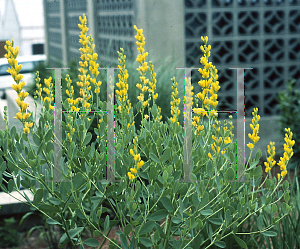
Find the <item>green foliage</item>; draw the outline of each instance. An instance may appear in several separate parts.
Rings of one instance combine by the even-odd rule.
[[[15,227],[12,226],[16,223],[16,219],[15,221],[14,217],[12,217],[8,219],[4,219],[4,225],[1,225],[0,228],[0,237],[1,247],[8,247],[19,246],[20,244],[20,234]]]
[[[296,79],[290,79],[287,85],[287,89],[280,92],[278,96],[279,106],[281,118],[280,117],[281,132],[284,137],[285,132],[285,128],[289,127],[293,133],[293,140],[298,141],[300,137],[300,91],[299,86],[296,86]],[[294,170],[297,166],[300,171],[299,165],[300,157],[300,145],[296,142],[293,148],[294,154],[289,165],[289,168]],[[283,154],[283,150],[278,152],[279,154]]]

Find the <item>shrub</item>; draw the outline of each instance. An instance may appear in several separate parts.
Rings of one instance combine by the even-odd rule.
[[[116,92],[115,125],[115,169],[108,165],[110,153],[106,153],[107,123],[107,115],[100,113],[89,114],[90,110],[109,108],[110,99],[103,101],[99,100],[100,87],[102,83],[97,77],[99,73],[96,61],[98,56],[94,51],[93,40],[87,35],[86,16],[79,17],[81,33],[79,41],[82,45],[78,82],[80,97],[75,99],[70,76],[66,76],[66,98],[63,103],[63,107],[72,112],[64,113],[62,145],[67,162],[62,164],[61,174],[63,181],[54,182],[54,147],[52,141],[54,130],[53,86],[51,77],[44,80],[46,97],[41,96],[41,87],[37,77],[37,92],[43,104],[42,112],[38,124],[27,109],[28,105],[23,102],[28,93],[21,92],[25,82],[20,83],[22,77],[19,73],[21,66],[17,62],[18,48],[14,48],[13,42],[7,41],[5,47],[7,52],[6,56],[11,66],[9,70],[16,82],[12,87],[18,92],[19,99],[15,99],[21,109],[15,116],[24,124],[23,133],[17,134],[15,126],[10,130],[0,131],[0,145],[5,150],[1,153],[9,162],[0,161],[2,173],[8,167],[13,177],[3,189],[9,194],[14,189],[19,190],[20,182],[34,194],[33,202],[24,196],[32,207],[36,208],[45,215],[47,224],[62,226],[64,233],[60,239],[60,248],[71,242],[73,247],[87,245],[95,247],[100,246],[94,236],[102,236],[110,241],[110,248],[207,248],[215,246],[224,248],[234,240],[242,248],[248,247],[241,236],[260,233],[269,238],[277,235],[271,228],[292,211],[289,202],[289,183],[283,180],[287,173],[286,167],[293,154],[293,132],[286,128],[284,154],[278,163],[282,172],[276,176],[271,176],[270,169],[276,164],[274,143],[269,143],[266,170],[269,174],[262,183],[262,167],[257,165],[262,154],[259,149],[255,154],[255,158],[250,157],[259,138],[259,120],[258,109],[254,108],[251,128],[253,133],[248,135],[252,142],[247,145],[251,151],[246,167],[236,181],[236,144],[231,142],[233,126],[230,117],[229,128],[226,122],[221,126],[216,109],[219,86],[217,70],[209,60],[211,47],[208,43],[208,37],[200,37],[205,45],[200,47],[204,55],[200,61],[204,68],[198,70],[204,79],[199,81],[202,91],[194,95],[190,79],[185,78],[185,127],[181,126],[178,120],[181,114],[176,79],[172,76],[171,116],[166,123],[162,122],[161,110],[156,101],[158,99],[156,75],[152,61],[145,62],[149,52],[144,53],[145,38],[142,30],[134,26],[139,54],[136,60],[140,65],[137,69],[140,73],[140,83],[135,84],[140,94],[136,103],[137,115],[133,115],[133,108],[129,99],[128,72],[126,68],[126,56],[122,47],[119,52],[119,72]],[[271,213],[270,221],[258,226],[258,231],[243,233],[239,231],[249,217],[257,215],[259,220],[264,219],[263,214],[265,210]],[[123,228],[119,235],[121,246],[107,237],[112,227],[118,224]],[[92,136],[88,130],[96,116],[98,125],[94,130],[98,138],[89,146]],[[274,208],[284,198],[282,217],[273,217],[276,212]],[[81,236],[84,229],[90,230],[93,238],[83,241]],[[140,130],[136,130],[134,118],[141,113]],[[109,210],[103,206],[107,203],[115,216],[101,215]],[[35,145],[25,146],[31,133]],[[92,97],[90,82],[95,88],[96,98]],[[18,158],[25,148],[26,160]],[[111,127],[107,127],[108,132],[112,138]],[[111,175],[115,177],[115,181],[109,181]],[[146,77],[149,68],[150,78]],[[189,113],[193,109],[193,118]],[[20,174],[25,178],[20,181]],[[108,152],[112,149],[108,145]],[[266,182],[266,188],[262,187]]]

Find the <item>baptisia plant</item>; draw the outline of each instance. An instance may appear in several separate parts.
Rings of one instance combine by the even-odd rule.
[[[118,80],[116,92],[115,135],[115,148],[114,181],[107,182],[106,139],[107,118],[105,112],[93,112],[93,117],[87,118],[91,110],[106,110],[109,101],[99,100],[98,95],[102,82],[97,81],[98,72],[97,55],[94,51],[93,39],[86,35],[88,30],[86,16],[82,15],[79,26],[81,30],[80,41],[82,43],[79,73],[80,98],[73,99],[72,80],[68,76],[65,81],[69,98],[63,102],[64,108],[70,112],[63,112],[67,122],[62,122],[63,133],[62,147],[68,162],[61,165],[62,182],[54,182],[54,129],[53,85],[51,77],[44,82],[47,88],[43,89],[49,96],[41,100],[43,106],[39,121],[36,122],[24,101],[28,94],[23,91],[24,83],[19,72],[22,66],[17,64],[18,48],[14,48],[14,42],[7,41],[5,47],[7,52],[6,57],[11,67],[9,71],[17,84],[12,85],[18,94],[17,102],[21,110],[16,116],[23,124],[25,130],[17,132],[15,126],[9,130],[6,116],[6,131],[0,131],[0,144],[5,150],[0,152],[7,160],[7,164],[0,158],[1,172],[12,176],[7,189],[3,186],[4,191],[9,194],[14,190],[19,192],[20,184],[29,189],[34,196],[33,202],[24,194],[28,204],[45,215],[48,223],[61,226],[64,231],[59,244],[60,249],[69,243],[73,248],[84,248],[84,244],[98,249],[99,243],[94,237],[102,236],[110,242],[110,248],[209,248],[215,247],[226,248],[234,241],[242,248],[246,248],[246,243],[251,243],[250,238],[253,234],[261,233],[266,236],[276,236],[273,226],[281,219],[290,213],[288,182],[283,180],[286,174],[286,166],[292,155],[292,147],[294,143],[290,129],[287,130],[284,156],[278,164],[283,172],[276,177],[271,175],[262,182],[262,167],[257,165],[262,154],[258,149],[254,159],[250,159],[254,148],[259,139],[258,110],[254,109],[251,127],[254,133],[249,136],[253,142],[247,145],[252,150],[243,173],[245,180],[236,179],[236,144],[232,143],[233,135],[233,127],[230,116],[230,128],[221,125],[217,118],[217,93],[220,88],[218,80],[218,71],[209,60],[211,47],[208,43],[208,37],[201,38],[205,45],[200,47],[204,54],[200,61],[203,66],[199,71],[204,79],[198,82],[203,90],[194,97],[190,79],[185,79],[185,122],[191,121],[191,165],[185,164],[185,129],[177,122],[180,114],[177,82],[172,77],[171,116],[166,124],[161,121],[161,109],[155,103],[159,93],[155,93],[157,81],[152,62],[145,62],[149,52],[144,51],[145,40],[142,30],[134,26],[139,54],[136,60],[140,65],[137,69],[141,75],[139,83],[131,82],[126,67],[124,49],[119,52]],[[133,110],[127,94],[135,84],[140,91],[137,106],[137,115],[142,115],[142,129],[136,133]],[[240,230],[245,220],[252,215],[259,215],[259,231],[249,232],[249,241],[240,240]],[[99,122],[94,131],[97,135],[97,141],[90,144],[91,134],[87,132],[94,116]],[[107,238],[112,228],[117,225],[121,228],[119,234],[120,242]],[[271,142],[266,171],[274,165],[275,148]],[[284,216],[274,218],[278,205],[283,205]],[[274,215],[270,221],[262,217],[262,209]],[[83,240],[82,236],[83,230],[90,230],[92,238]],[[96,99],[91,98],[90,83],[95,85]],[[42,91],[41,85],[37,76],[38,94]],[[27,138],[31,134],[35,144],[31,144]],[[193,110],[192,121],[187,112]],[[26,159],[21,155],[25,149]],[[149,113],[144,113],[147,106]],[[266,181],[266,188],[261,187]],[[146,76],[149,69],[150,77]],[[280,204],[282,197],[284,202]]]

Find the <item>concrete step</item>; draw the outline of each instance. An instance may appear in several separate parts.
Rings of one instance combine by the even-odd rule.
[[[11,196],[8,194],[4,192],[0,192],[0,204],[1,208],[0,211],[0,215],[8,215],[22,213],[29,211],[31,206],[28,204],[24,204],[29,202],[27,202],[27,201],[22,195],[26,194],[30,200],[31,201],[33,201],[33,196],[30,191],[31,190],[25,189],[24,190],[20,190],[20,194],[16,191],[14,191],[10,192]]]

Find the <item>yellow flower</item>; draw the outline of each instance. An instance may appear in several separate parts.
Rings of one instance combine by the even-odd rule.
[[[208,157],[212,160],[213,160],[211,153],[208,153]]]
[[[142,159],[138,164],[137,162],[137,167],[140,168],[143,166],[144,162]]]
[[[128,171],[128,176],[130,180],[134,179],[136,177],[134,175],[129,172]]]
[[[254,145],[252,143],[248,143],[247,146],[251,149],[253,149]]]
[[[134,150],[130,149],[130,154],[133,156],[135,156],[133,151]]]
[[[140,159],[140,154],[136,155],[134,155],[134,159],[135,161],[139,161]]]
[[[231,141],[230,137],[226,137],[224,141],[225,144],[231,143]]]
[[[133,168],[130,168],[131,173],[136,174],[137,173],[137,169]]]

